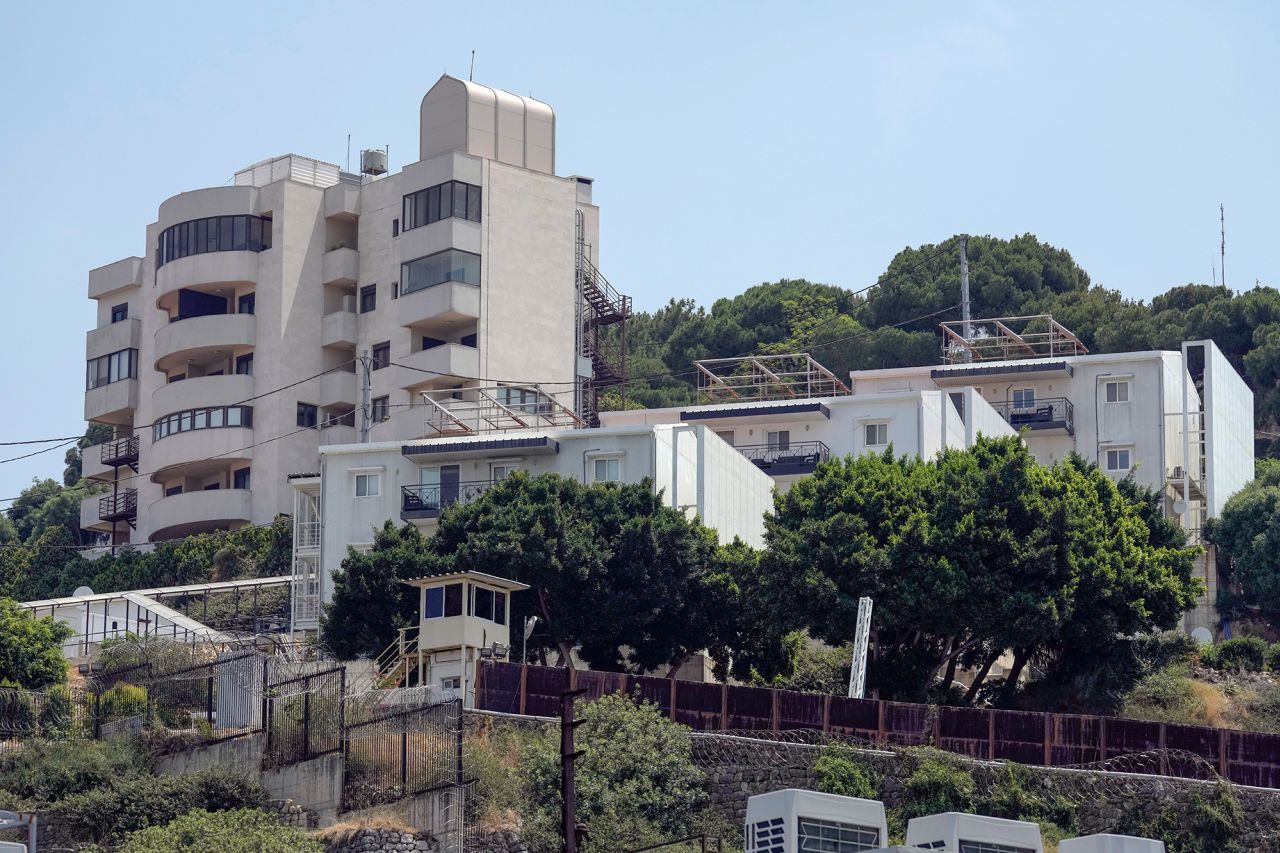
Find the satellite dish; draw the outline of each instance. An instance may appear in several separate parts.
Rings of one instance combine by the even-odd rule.
[[[1201,626],[1194,629],[1191,633],[1191,637],[1198,643],[1202,645],[1210,645],[1213,641],[1213,636],[1211,631],[1205,627]]]
[[[1188,509],[1188,502],[1182,498],[1174,501],[1173,507],[1174,513],[1178,515],[1182,515],[1186,513]]]
[[[84,597],[94,595],[94,591],[88,586],[78,586],[73,593],[73,597]]]

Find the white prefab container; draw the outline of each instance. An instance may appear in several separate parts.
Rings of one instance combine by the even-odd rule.
[[[1077,838],[1064,840],[1059,845],[1059,853],[1165,853],[1166,849],[1164,842],[1158,840],[1111,834],[1096,834]]]
[[[834,853],[856,853],[879,850],[887,843],[888,835],[884,806],[881,802],[796,789],[786,789],[749,797],[745,828],[745,853],[802,853],[806,851],[830,851]]]
[[[944,813],[935,815],[911,819],[908,824],[906,840],[907,846],[950,853],[1044,853],[1039,826],[1033,823],[960,813]]]

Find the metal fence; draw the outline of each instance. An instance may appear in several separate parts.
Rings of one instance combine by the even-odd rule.
[[[260,716],[265,722],[264,766],[279,767],[339,751],[342,743],[346,667],[338,666],[283,678],[269,666],[263,666]]]
[[[697,730],[734,732],[808,730],[851,736],[877,744],[903,746],[928,745],[974,758],[1047,766],[1079,766],[1141,753],[1181,754],[1207,761],[1224,779],[1247,785],[1280,789],[1280,735],[1097,716],[924,705],[639,676],[482,661],[477,676],[476,705],[479,709],[525,715],[556,716],[561,692],[581,688],[587,701],[615,692],[633,694],[658,706],[664,715]],[[1186,762],[1163,760],[1149,772],[1185,777],[1200,771]]]
[[[413,690],[386,692],[395,698],[392,702],[365,701],[360,696],[348,702],[342,745],[346,770],[343,794],[343,808],[347,810],[364,808],[431,791],[447,791],[465,785],[462,758],[462,713],[460,700],[436,701]]]

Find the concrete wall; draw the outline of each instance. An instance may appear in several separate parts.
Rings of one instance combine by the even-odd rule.
[[[1227,500],[1255,477],[1254,443],[1254,417],[1253,394],[1212,340],[1193,342],[1184,346],[1203,346],[1205,353],[1204,377],[1206,418],[1205,423],[1207,514],[1210,518],[1218,517]]]
[[[344,772],[344,760],[341,753],[332,753],[311,760],[272,770],[262,770],[261,780],[270,798],[291,800],[317,815],[321,827],[336,822],[341,806]]]
[[[189,751],[157,757],[154,761],[155,772],[161,775],[180,775],[218,768],[251,775],[258,775],[265,738],[265,733],[256,733],[229,740],[202,746]]]

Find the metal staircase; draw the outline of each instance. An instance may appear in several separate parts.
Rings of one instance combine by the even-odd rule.
[[[603,276],[590,259],[591,246],[585,242],[584,217],[579,209],[577,219],[576,286],[578,297],[578,355],[590,361],[592,375],[580,377],[579,414],[589,426],[599,426],[599,399],[602,389],[618,386],[625,401],[627,378],[626,343],[626,324],[632,313],[631,297],[621,293]],[[608,327],[619,326],[615,333]]]

